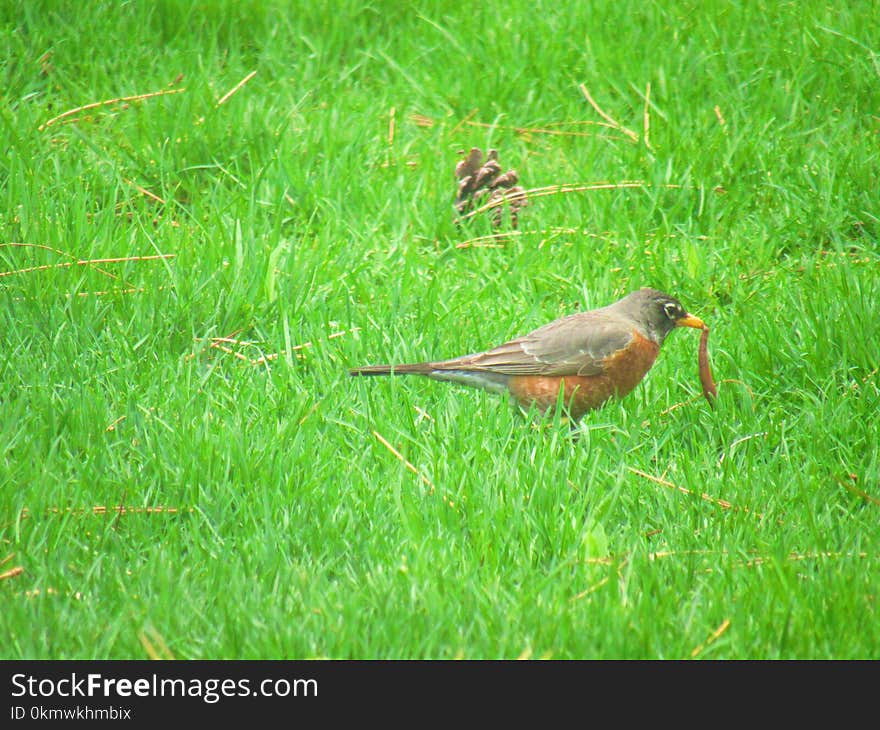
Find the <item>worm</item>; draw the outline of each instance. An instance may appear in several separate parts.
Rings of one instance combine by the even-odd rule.
[[[699,376],[704,396],[714,409],[714,402],[717,397],[717,389],[713,380],[709,364],[708,351],[708,340],[710,329],[708,326],[703,326],[700,340],[698,357],[699,363]]]

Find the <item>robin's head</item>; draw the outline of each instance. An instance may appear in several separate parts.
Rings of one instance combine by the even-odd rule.
[[[656,290],[648,288],[643,288],[626,296],[617,303],[626,314],[636,320],[658,344],[662,344],[666,336],[676,327],[704,328],[704,322],[696,316],[689,314],[683,306],[676,298]]]

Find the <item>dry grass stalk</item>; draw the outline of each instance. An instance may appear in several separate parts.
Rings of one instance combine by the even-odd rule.
[[[505,129],[513,131],[518,134],[527,136],[537,134],[553,136],[584,137],[593,137],[600,136],[612,139],[624,139],[621,137],[608,137],[605,135],[600,135],[590,132],[583,132],[553,129],[548,128],[551,124],[544,127],[523,127],[508,125],[501,125],[467,120],[464,124],[480,128]],[[599,126],[605,128],[617,129],[617,126],[604,122],[586,121],[584,122],[573,122],[572,124],[578,123]]]
[[[95,259],[82,259],[54,264],[49,264],[8,271],[0,272],[0,277],[10,276],[17,274],[29,273],[54,269],[70,268],[74,266],[93,266],[100,264],[135,262],[157,260],[165,260],[175,258],[176,254],[154,254],[156,255],[103,258]],[[107,272],[103,272],[115,278],[119,278]]]
[[[456,244],[455,247],[461,249],[473,247],[500,248],[504,247],[504,242],[511,236],[523,234],[519,231],[507,232],[478,236]]]
[[[389,114],[388,141],[389,146],[393,146],[395,131],[395,122],[396,108],[391,106]]]
[[[870,556],[867,552],[851,553],[821,551],[823,552],[803,553],[790,553],[786,558],[786,562],[797,562],[809,560],[855,558],[862,559],[866,559]],[[738,563],[737,566],[742,567],[756,567],[775,560],[772,557],[760,556],[759,557]],[[878,558],[875,554],[874,559]]]
[[[603,586],[611,579],[607,576],[606,577],[584,590],[572,597],[569,601],[576,601],[581,599],[593,593],[599,589]]]
[[[643,139],[645,146],[650,150],[654,151],[649,141],[650,123],[650,101],[651,85],[649,81],[646,85],[645,100],[643,115]]]
[[[615,123],[587,120],[548,122],[539,127],[533,127],[481,122],[471,119],[479,111],[475,109],[457,123],[450,133],[454,135],[464,126],[491,129],[505,129],[526,137],[534,135],[540,135],[574,137],[599,137],[607,139],[628,139],[623,137],[598,134],[594,132],[586,132],[558,129],[554,127],[575,126],[593,126],[619,131],[619,125]],[[430,128],[436,125],[435,120],[423,114],[414,113],[409,116],[410,121],[423,128]]]
[[[665,487],[690,496],[696,494],[685,487],[680,486],[661,478],[647,473],[632,467],[627,467],[628,471]],[[763,519],[763,513],[753,512],[747,508],[734,506],[729,502],[725,500],[713,497],[705,493],[700,493],[698,496],[705,501],[712,503],[726,510],[737,511],[749,514],[753,514],[759,519]]]
[[[739,437],[733,440],[727,448],[727,450],[721,453],[718,460],[719,464],[723,463],[726,456],[732,454],[734,448],[740,444],[755,438],[766,437],[769,433],[765,431],[763,432],[758,432]]]
[[[867,559],[869,555],[867,552],[852,553],[836,552],[826,552],[796,553],[792,552],[785,558],[786,562],[797,562],[822,559],[839,559],[848,558]],[[652,562],[656,560],[667,558],[675,558],[691,556],[717,556],[721,558],[731,557],[727,550],[704,549],[704,550],[657,551],[647,555],[648,560]],[[729,567],[722,569],[727,571],[730,567],[739,568],[750,568],[757,567],[773,561],[774,557],[758,555],[750,559],[731,563]],[[710,568],[705,569],[705,573],[711,573],[723,568]],[[880,556],[870,556],[876,558]]]
[[[218,108],[227,101],[248,82],[256,75],[257,71],[255,69],[240,81],[225,94],[220,99],[216,104],[214,108]]]
[[[20,566],[16,566],[0,574],[0,581],[13,578],[19,576],[24,572],[24,568]]]
[[[461,119],[451,131],[449,136],[453,136],[457,133],[478,113],[478,109],[474,108],[462,119]]]
[[[155,201],[162,205],[166,204],[165,200],[148,190],[142,187],[133,181],[128,179],[123,178],[124,182],[129,185],[135,188],[139,192],[143,195]]]
[[[74,262],[78,261],[77,257],[64,251],[47,245],[22,242],[8,242],[4,243],[0,243],[0,247],[21,248],[31,248],[49,251]],[[118,280],[118,276],[97,266],[94,266],[95,270],[111,279]],[[4,275],[16,272],[0,272],[0,275]]]
[[[845,480],[837,478],[836,481],[842,486],[849,491],[865,500],[874,504],[880,505],[880,499],[872,496],[858,488],[854,485]],[[850,475],[851,480],[856,475]]]
[[[698,400],[699,396],[695,396],[683,401],[675,403],[657,414],[658,418],[666,415],[682,407],[690,405]],[[650,419],[642,420],[642,427],[644,428],[652,424]]]
[[[725,556],[729,554],[724,550],[702,549],[687,550],[671,551],[669,550],[652,552],[647,554],[647,559],[651,562],[657,560],[671,557],[675,557],[699,555],[714,555]]]
[[[195,508],[191,507],[185,508],[170,507],[166,506],[136,507],[121,505],[106,506],[102,505],[96,505],[90,508],[78,508],[68,507],[64,508],[52,507],[46,509],[46,514],[51,515],[90,516],[137,514],[161,514],[172,515],[195,512]],[[30,510],[25,507],[20,512],[21,519],[28,519],[31,515]]]
[[[523,195],[529,198],[543,197],[552,195],[610,189],[640,188],[645,187],[644,181],[625,181],[617,183],[608,183],[604,182],[581,184],[560,184],[525,190]],[[472,217],[478,214],[504,204],[505,200],[493,200],[461,216],[462,220]],[[680,188],[680,185],[668,184],[661,187],[668,188]]]
[[[49,120],[38,127],[38,131],[43,131],[49,127],[78,113],[102,107],[124,104],[123,108],[128,108],[128,104],[132,102],[138,102],[160,96],[183,93],[187,88],[181,88],[179,89],[164,89],[159,91],[124,97],[120,97],[84,105],[69,110]]]
[[[281,351],[277,353],[273,353],[262,356],[252,361],[254,365],[258,366],[268,362],[276,360],[280,357],[287,354],[310,348],[314,346],[312,341],[293,346],[288,350]],[[359,331],[361,327],[355,327],[348,330],[333,333],[327,336],[328,340],[336,339],[345,335]]]
[[[414,114],[410,114],[409,119],[417,125],[417,126],[425,128],[430,128],[434,126],[434,120],[429,117],[416,113],[412,113]]]
[[[695,658],[722,635],[727,630],[731,624],[730,618],[726,618],[709,636],[705,641],[693,649],[690,654],[690,658]]]
[[[80,297],[97,296],[103,296],[121,294],[143,293],[149,290],[147,287],[130,287],[132,288],[91,291],[77,292],[76,296]],[[153,289],[152,291],[161,291],[172,287],[160,286]],[[64,295],[68,297],[73,296],[70,294]]]
[[[585,84],[581,83],[579,87],[588,102],[602,118],[606,120],[610,126],[622,132],[634,142],[638,142],[638,134],[618,122],[600,108],[590,94]]]
[[[407,469],[420,478],[430,489],[430,493],[433,494],[435,490],[435,486],[432,481],[425,476],[397,450],[380,434],[374,429],[372,433],[396,458],[402,462]]]
[[[150,628],[138,634],[138,638],[150,660],[174,660],[175,658],[164,639],[155,629]],[[151,636],[147,636],[148,631]]]
[[[210,347],[221,351],[251,365],[260,366],[276,360],[285,355],[296,353],[314,346],[313,342],[309,341],[304,343],[292,346],[291,349],[263,355],[257,358],[251,358],[227,345],[235,345],[241,347],[258,347],[258,343],[237,339],[231,336],[210,338]],[[345,335],[359,331],[361,327],[355,327],[348,330],[333,333],[327,336],[328,340],[336,339]],[[196,353],[190,353],[186,359],[190,360],[196,357]],[[204,342],[205,338],[195,337],[194,342]]]
[[[116,430],[117,425],[126,419],[127,415],[123,415],[117,418],[106,427],[105,432],[112,432]]]

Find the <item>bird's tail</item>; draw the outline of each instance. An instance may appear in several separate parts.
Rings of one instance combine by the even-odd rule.
[[[507,392],[510,376],[506,374],[484,371],[463,369],[459,367],[465,358],[459,358],[454,360],[394,365],[372,365],[355,368],[349,371],[349,376],[373,376],[415,374],[426,376],[435,380],[456,383],[497,393]]]
[[[415,363],[413,364],[384,365],[371,365],[350,369],[349,376],[373,376],[407,374],[429,374],[433,369],[433,363]]]

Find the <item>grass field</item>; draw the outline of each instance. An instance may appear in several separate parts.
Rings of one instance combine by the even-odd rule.
[[[383,2],[115,3],[12,2],[0,7],[0,649],[4,658],[880,658],[880,248],[880,18],[872,1],[845,3]],[[627,398],[586,416],[575,433],[558,419],[527,417],[497,396],[421,379],[349,379],[347,368],[366,363],[444,358],[485,349],[564,314],[606,304],[643,285],[669,291],[711,326],[710,352],[720,397],[713,411],[699,393],[696,331],[673,332],[647,379]],[[487,216],[453,222],[454,165],[469,147],[495,148],[527,189],[612,182],[615,186],[533,196],[515,231],[496,237]]]

